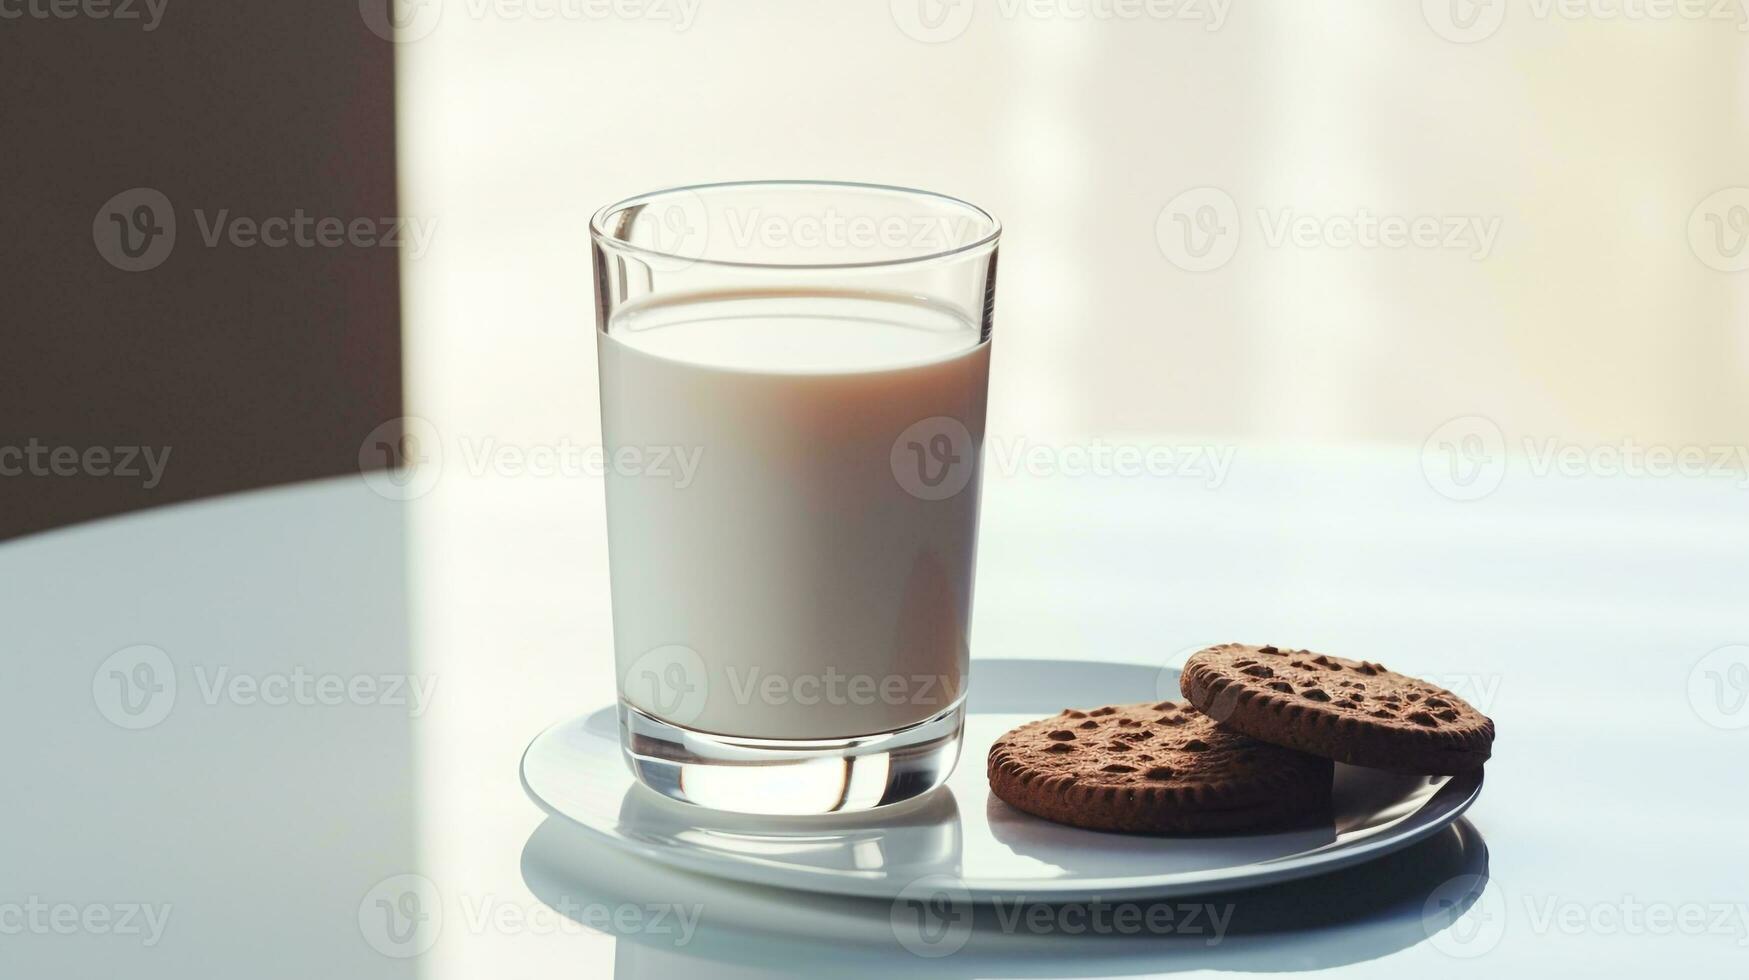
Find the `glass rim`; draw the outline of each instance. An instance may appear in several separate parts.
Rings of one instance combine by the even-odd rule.
[[[815,179],[755,179],[680,185],[642,193],[605,205],[594,212],[589,221],[590,240],[598,247],[670,260],[681,260],[688,264],[736,268],[787,270],[835,270],[910,266],[961,256],[996,245],[1003,231],[1001,221],[987,210],[966,200],[942,193],[909,187],[868,182]],[[605,230],[604,223],[609,216],[633,206],[683,192],[697,195],[708,192],[753,187],[784,188],[834,188],[843,190],[887,192],[927,199],[965,209],[988,222],[989,230],[974,241],[913,256],[857,262],[834,262],[824,263],[751,261],[687,256],[676,252],[639,245],[614,237]]]

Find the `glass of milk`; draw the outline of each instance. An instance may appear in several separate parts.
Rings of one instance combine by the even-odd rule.
[[[741,812],[803,814],[868,809],[919,796],[944,782],[958,758],[962,731],[999,224],[987,211],[955,198],[904,188],[821,181],[767,181],[685,187],[643,195],[602,208],[591,221],[615,648],[623,751],[642,783],[674,799]]]

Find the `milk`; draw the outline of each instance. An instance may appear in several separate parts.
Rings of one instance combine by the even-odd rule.
[[[890,295],[737,291],[621,308],[599,339],[615,653],[625,701],[661,719],[714,734],[780,739],[830,739],[891,731],[938,715],[959,699],[966,671],[989,352],[979,325],[942,308]],[[658,458],[694,460],[692,468],[653,465]]]

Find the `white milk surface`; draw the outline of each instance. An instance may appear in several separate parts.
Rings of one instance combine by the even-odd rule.
[[[976,324],[942,309],[894,296],[729,292],[625,309],[598,335],[617,665],[624,699],[657,717],[707,732],[760,738],[827,739],[889,731],[934,716],[959,698],[967,659],[989,353]]]

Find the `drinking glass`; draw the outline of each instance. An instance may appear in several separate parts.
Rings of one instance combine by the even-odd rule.
[[[674,799],[741,812],[799,814],[868,809],[922,795],[945,781],[958,757],[962,735],[999,223],[988,212],[950,196],[896,187],[824,181],[756,181],[685,187],[645,194],[602,208],[591,220],[615,654],[622,747],[639,781]]]

